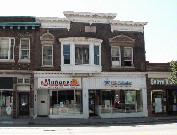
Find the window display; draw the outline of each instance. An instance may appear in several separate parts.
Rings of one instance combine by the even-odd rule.
[[[0,117],[7,117],[12,115],[12,110],[13,100],[13,96],[11,91],[0,91]]]
[[[58,115],[62,113],[63,115],[63,113],[68,114],[77,113],[81,113],[82,111],[82,91],[80,90],[64,90],[62,91],[52,91],[50,95],[50,114],[53,115]]]
[[[141,91],[135,90],[105,90],[101,91],[101,113],[106,113],[110,112],[114,113],[123,112],[137,112],[142,110],[142,100]]]

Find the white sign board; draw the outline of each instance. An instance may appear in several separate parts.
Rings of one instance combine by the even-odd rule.
[[[74,89],[72,88],[80,89],[81,87],[81,78],[38,78],[38,89],[72,89],[70,88]]]

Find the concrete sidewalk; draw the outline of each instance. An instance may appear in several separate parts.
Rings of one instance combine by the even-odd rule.
[[[111,125],[127,125],[146,124],[166,123],[168,123],[177,122],[177,116],[172,116],[170,117],[149,117],[125,118],[121,118],[103,119],[98,118],[82,119],[50,119],[47,117],[39,117],[35,119],[22,118],[18,119],[8,120],[0,120],[0,124],[1,128],[3,126],[88,126],[99,126],[104,125],[102,126]]]

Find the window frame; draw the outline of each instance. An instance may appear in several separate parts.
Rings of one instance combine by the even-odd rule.
[[[62,50],[63,61],[63,65],[70,65],[71,63],[71,45],[69,44],[64,44],[63,43],[62,48],[61,52]],[[70,50],[69,51],[70,55],[69,53],[70,58],[69,56],[70,60],[69,64],[65,64],[64,61],[65,56],[64,55],[64,46],[69,46]]]
[[[7,53],[8,57],[7,59],[0,59],[0,62],[7,62],[5,61],[10,62],[12,62],[10,61],[14,62],[14,55],[15,51],[14,53],[15,43],[15,38],[13,37],[0,37],[0,41],[2,39],[8,39],[9,44],[8,45],[8,55]],[[11,59],[11,53],[9,53],[11,50],[11,41],[14,40],[13,49],[13,55]]]
[[[123,62],[127,61],[131,61],[131,66],[126,66],[127,67],[133,67],[133,47],[126,47],[122,48],[125,50],[125,48],[130,48],[131,50],[132,55],[131,56],[131,60],[126,60],[124,59]],[[125,56],[125,52],[124,50],[123,58],[126,58],[125,57],[124,54]],[[125,66],[125,64],[123,65]]]
[[[112,66],[122,66],[121,63],[122,65],[121,58],[121,51],[120,46],[111,46],[111,58]],[[119,50],[119,56],[118,55],[117,57],[119,57],[119,63],[120,64],[113,64],[113,59],[112,61],[113,54],[113,50],[112,52],[113,48],[115,48]],[[113,56],[115,57],[116,57],[116,56]],[[117,60],[116,62],[118,62]]]
[[[30,39],[31,38],[20,38],[20,45],[19,54],[19,58],[20,62],[30,62],[30,50],[31,52],[30,46],[31,48],[30,42],[31,44]],[[29,50],[29,57],[28,55],[29,58],[27,59],[23,59],[21,58],[22,54],[22,49],[21,50],[22,46],[22,43],[21,45],[22,40],[27,40],[28,39],[29,41],[29,47],[28,52]],[[28,49],[23,49],[23,50],[27,50]]]
[[[90,56],[90,52],[91,50],[90,50],[90,44],[74,44],[74,49],[75,51],[74,51],[75,53],[74,53],[75,61],[74,61],[75,65],[90,65],[91,64],[91,56]],[[84,64],[84,62],[83,62],[84,60],[83,60],[83,53],[82,53],[82,63],[81,64],[76,64],[76,46],[88,46],[88,50],[89,50],[88,52],[88,63]],[[93,51],[94,51],[94,50]],[[82,51],[83,52],[83,51]]]
[[[45,44],[47,45],[42,45],[42,67],[53,67],[53,45],[49,45]],[[43,59],[44,55],[43,57],[44,52],[43,51],[44,47],[52,47],[52,64],[50,65],[44,65],[44,57]]]

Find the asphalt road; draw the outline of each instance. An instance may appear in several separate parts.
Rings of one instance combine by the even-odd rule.
[[[0,135],[177,135],[177,123],[171,123],[169,124],[162,124],[150,125],[146,125],[126,126],[97,126],[79,127],[0,127]]]

